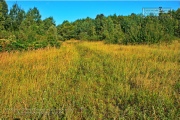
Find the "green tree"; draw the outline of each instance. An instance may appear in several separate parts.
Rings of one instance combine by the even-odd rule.
[[[143,43],[149,43],[147,44],[157,43],[161,41],[161,39],[162,41],[165,35],[163,29],[163,25],[159,23],[158,19],[157,18],[148,16],[148,17],[145,18],[143,22],[143,26],[141,30],[142,32],[141,37],[142,35],[141,39],[143,40]]]
[[[106,17],[102,14],[98,14],[100,15],[97,15],[95,19],[96,33],[98,37],[99,40],[104,40],[105,38],[104,34],[103,33],[105,29],[104,29],[106,25],[105,24],[105,19]]]
[[[18,35],[18,37],[19,39],[31,42],[38,40],[39,37],[37,36],[41,33],[40,32],[39,30],[42,23],[41,16],[39,11],[35,6],[33,9],[29,9],[24,20],[22,22],[20,26],[20,32],[18,33],[22,33]]]
[[[106,23],[104,23],[103,33],[101,34],[105,37],[105,41],[109,43],[114,43],[114,25],[112,19],[109,17],[106,18]]]
[[[131,43],[135,44],[136,43],[141,43],[140,37],[141,23],[141,17],[134,14],[130,15],[132,16],[128,16],[123,18],[123,22],[121,24],[122,31],[124,32],[125,37],[123,38],[123,42],[124,44]]]
[[[22,21],[24,20],[25,16],[25,11],[20,8],[17,3],[15,3],[10,10],[9,17],[10,17],[11,29],[11,30],[15,31],[19,30],[19,26],[20,26]]]
[[[87,38],[85,39],[90,40],[97,40],[96,32],[95,27],[94,21],[90,18],[88,17],[83,21],[82,26],[82,32],[86,33],[87,34]]]
[[[8,36],[6,31],[8,28],[7,20],[8,16],[8,7],[5,0],[0,0],[0,39],[5,38]]]
[[[74,38],[74,26],[68,21],[64,21],[62,24],[57,26],[57,32],[60,39],[61,37],[61,40],[71,40],[69,39]]]
[[[85,19],[78,20],[73,23],[74,29],[74,35],[76,39],[81,40],[97,40],[95,27],[94,20],[88,17]]]
[[[7,4],[5,0],[0,0],[0,30],[4,30],[5,28],[5,23],[8,16],[8,8]]]
[[[39,10],[35,7],[32,9],[30,8],[27,13],[26,15],[26,19],[28,19],[31,23],[36,22],[34,23],[39,23],[41,20],[41,16]]]
[[[53,17],[49,17],[43,20],[44,27],[44,30],[48,30],[50,26],[51,28],[52,24],[53,26],[57,25],[55,23],[55,19],[54,21]]]
[[[177,20],[177,24],[175,25],[177,25],[175,29],[175,35],[180,38],[180,9],[179,7],[175,13],[175,19]]]
[[[58,47],[59,45],[57,39],[58,38],[57,35],[57,30],[56,26],[52,25],[51,28],[50,26],[47,32],[47,39],[48,43],[52,46],[54,46]]]
[[[174,37],[175,33],[174,35],[175,32],[176,20],[172,18],[169,14],[165,13],[167,14],[161,14],[161,19],[159,21],[160,23],[163,27],[162,31],[163,30],[165,35],[164,38],[166,41],[171,41]]]

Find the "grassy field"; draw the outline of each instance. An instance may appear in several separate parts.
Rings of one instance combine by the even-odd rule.
[[[103,44],[103,42],[85,42],[69,41],[63,43],[60,49],[52,48],[41,49],[32,51],[18,52],[7,53],[9,52],[0,53],[0,118],[41,119],[72,119],[76,120],[83,119],[149,119],[170,119],[175,120],[180,119],[180,42],[176,41],[169,45],[164,44],[158,45],[134,45],[136,46],[111,45]]]

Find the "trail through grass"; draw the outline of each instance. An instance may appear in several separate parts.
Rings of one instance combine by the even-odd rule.
[[[144,45],[133,46],[111,45],[107,45],[100,42],[84,42],[70,41],[68,42],[64,42],[60,49],[50,48],[26,52],[6,53],[0,53],[0,117],[5,118],[10,118],[53,119],[180,119],[180,110],[180,75],[180,43],[176,42],[170,45],[154,45],[150,46]]]

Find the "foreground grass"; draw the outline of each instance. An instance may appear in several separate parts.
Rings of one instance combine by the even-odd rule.
[[[180,43],[176,42],[170,45],[156,45],[148,46],[142,45],[134,46],[106,45],[101,42],[65,42],[60,49],[50,48],[26,52],[6,53],[0,53],[0,118],[12,118],[51,119],[180,119],[180,50]]]

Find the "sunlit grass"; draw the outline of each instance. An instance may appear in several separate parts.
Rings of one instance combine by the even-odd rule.
[[[175,42],[170,45],[137,45],[133,46],[113,45],[104,44],[103,42],[87,42],[69,41],[63,43],[60,49],[52,48],[41,49],[27,52],[0,53],[0,109],[1,111],[0,116],[3,118],[22,118],[66,119],[148,119],[178,119],[180,112],[180,99],[179,95],[180,89],[180,43]],[[17,110],[18,110],[22,113],[20,115]]]

